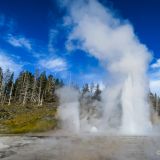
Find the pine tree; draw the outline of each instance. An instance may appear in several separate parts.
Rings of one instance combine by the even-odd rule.
[[[94,91],[94,83],[91,83],[90,87],[90,91],[93,95]]]
[[[154,111],[157,111],[157,94],[155,93],[156,94],[151,94],[151,98],[152,104]]]
[[[99,102],[101,99],[101,91],[99,87],[99,84],[97,84],[96,89],[94,95],[94,99],[98,100]]]
[[[5,103],[7,100],[9,94],[10,88],[9,84],[10,85],[9,81],[10,83],[11,76],[12,74],[8,68],[5,73],[4,71],[4,74],[2,84],[2,90],[1,103],[2,105],[5,104]]]
[[[33,77],[31,73],[30,72],[26,72],[23,74],[25,74],[24,78],[23,89],[24,93],[23,91],[23,100],[22,104],[25,105],[27,101],[28,102],[29,102],[31,98],[32,89]]]
[[[88,91],[89,93],[89,85],[86,83],[83,87],[82,92],[82,96],[86,94]]]
[[[157,108],[158,115],[160,116],[160,97],[158,97],[158,101]]]
[[[42,72],[39,78],[38,83],[38,106],[41,106],[43,104],[44,96],[46,92],[46,85],[47,81],[46,72]]]
[[[12,104],[11,103],[13,90],[14,84],[14,74],[13,72],[10,78],[8,86],[9,88],[9,96],[8,105]]]
[[[55,84],[55,80],[53,76],[51,75],[49,75],[47,81],[46,88],[45,101],[48,102],[53,102],[55,97],[54,98]]]
[[[24,90],[25,83],[26,75],[24,71],[22,71],[19,75],[15,82],[14,93],[14,101],[19,104],[21,104],[23,102]]]
[[[39,70],[36,70],[34,75],[33,78],[32,90],[31,97],[31,103],[35,103],[38,102],[38,82],[39,74]]]
[[[1,66],[0,69],[0,101],[2,97],[2,93],[3,83],[2,85],[3,81],[3,72]]]

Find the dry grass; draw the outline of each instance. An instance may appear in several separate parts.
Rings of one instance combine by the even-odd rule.
[[[4,118],[1,118],[0,121],[0,125],[2,129],[1,128],[0,133],[21,133],[36,132],[40,132],[50,130],[55,128],[57,124],[56,115],[56,108],[43,106],[44,107],[30,106],[31,107],[25,106],[12,106],[12,108],[7,106],[4,106],[3,109],[4,112],[3,113]],[[5,117],[4,113],[8,115]]]

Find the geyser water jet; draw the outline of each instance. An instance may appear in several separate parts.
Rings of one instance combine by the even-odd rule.
[[[123,110],[122,125],[121,130],[122,128],[122,132],[127,133],[136,134],[140,134],[146,132],[150,125],[149,116],[149,111],[146,109],[149,109],[149,105],[145,99],[144,101],[144,94],[140,93],[139,93],[143,87],[138,85],[140,83],[135,83],[135,80],[131,77],[133,76],[128,76],[128,77],[125,82],[124,85],[122,92],[122,104]]]

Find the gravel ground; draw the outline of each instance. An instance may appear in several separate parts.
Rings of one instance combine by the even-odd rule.
[[[5,160],[160,160],[160,136],[112,136],[110,135],[106,136],[94,135],[90,135],[84,134],[80,136],[76,135],[69,136],[67,135],[60,135],[56,134],[52,136],[6,136],[0,137],[0,159]]]

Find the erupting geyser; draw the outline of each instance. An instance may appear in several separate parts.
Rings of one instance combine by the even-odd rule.
[[[110,79],[109,87],[105,90],[104,90],[102,96],[104,113],[99,121],[99,128],[93,128],[94,131],[102,128],[107,130],[115,128],[121,130],[126,133],[143,133],[146,129],[150,127],[149,112],[149,105],[147,101],[147,97],[149,92],[148,80],[146,74],[147,69],[148,65],[151,55],[146,46],[140,42],[138,38],[134,33],[133,27],[128,21],[118,18],[110,9],[106,9],[103,5],[96,0],[80,0],[76,1],[65,1],[62,6],[67,9],[68,13],[67,19],[71,19],[64,23],[67,25],[71,25],[73,29],[68,38],[66,45],[67,49],[72,50],[77,48],[89,53],[98,59],[106,69],[107,73],[109,74],[108,79]],[[73,118],[78,126],[80,126],[81,120],[78,121],[79,115],[78,110],[72,114],[76,114],[77,118]],[[73,43],[77,41],[80,43]],[[79,106],[76,103],[75,106]]]
[[[123,112],[122,123],[122,132],[126,133],[137,134],[142,134],[148,130],[151,124],[150,125],[149,117],[150,119],[149,112],[149,104],[148,104],[146,99],[144,99],[145,97],[144,93],[140,93],[141,90],[143,90],[143,85],[142,83],[140,87],[139,84],[140,83],[135,83],[134,79],[130,76],[129,75],[124,84],[124,86],[122,92],[122,107]]]

